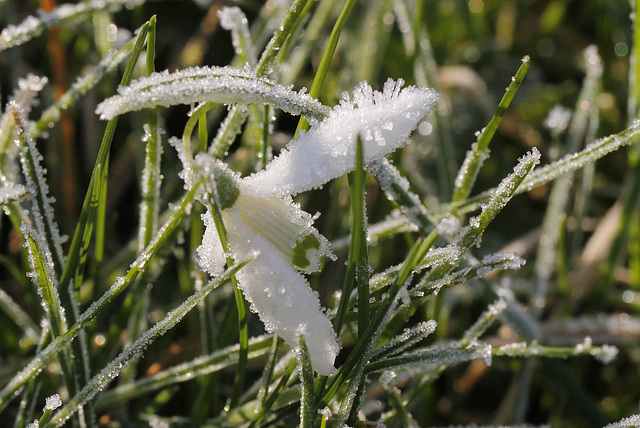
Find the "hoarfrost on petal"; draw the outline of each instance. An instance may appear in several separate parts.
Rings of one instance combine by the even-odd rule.
[[[267,165],[266,169],[250,176],[246,180],[263,193],[276,195],[295,194],[316,188],[333,179],[341,176],[355,168],[356,140],[359,134],[362,139],[364,160],[365,164],[378,159],[409,143],[409,134],[434,106],[439,96],[433,89],[410,87],[401,89],[402,81],[395,82],[390,79],[385,85],[383,93],[374,91],[364,81],[356,87],[351,97],[345,93],[339,105],[333,108],[328,117],[292,142],[288,146],[280,155]]]

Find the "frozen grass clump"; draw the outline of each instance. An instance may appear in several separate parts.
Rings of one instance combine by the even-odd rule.
[[[463,426],[637,426],[640,394],[635,386],[640,334],[639,119],[640,101],[639,24],[627,18],[631,10],[597,11],[607,28],[632,28],[600,39],[581,19],[603,5],[590,1],[580,14],[514,2],[333,1],[289,0],[222,5],[216,1],[153,2],[112,0],[42,5],[43,10],[8,0],[0,3],[0,70],[3,102],[0,112],[0,265],[0,418],[15,427],[180,426]]]

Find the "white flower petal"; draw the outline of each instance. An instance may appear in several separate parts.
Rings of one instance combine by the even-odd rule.
[[[240,184],[240,194],[234,206],[244,223],[262,236],[281,253],[285,260],[289,261],[296,269],[306,273],[310,273],[319,270],[320,266],[319,260],[322,255],[333,257],[329,249],[329,241],[312,226],[316,217],[301,209],[299,205],[293,202],[290,196],[284,197],[258,194],[242,180]]]
[[[212,276],[215,276],[222,272],[226,263],[226,258],[214,222],[213,218],[209,211],[201,215],[201,217],[205,226],[205,232],[202,240],[202,244],[197,248],[198,263],[202,268],[204,270]]]
[[[314,370],[323,375],[330,375],[335,371],[334,362],[339,350],[337,339],[330,321],[321,310],[317,294],[310,287],[303,275],[295,270],[288,260],[284,259],[279,251],[262,236],[246,225],[234,207],[227,212],[224,219],[231,247],[236,257],[243,258],[256,251],[260,252],[258,256],[237,273],[240,288],[251,305],[251,309],[258,314],[266,329],[280,335],[292,348],[296,349],[299,335],[304,335],[310,354]]]
[[[341,103],[332,110],[328,117],[289,145],[277,158],[270,162],[264,170],[247,177],[244,181],[258,193],[275,195],[294,194],[320,187],[330,180],[341,176],[355,168],[355,144],[358,134],[362,137],[365,163],[380,158],[408,143],[409,134],[435,105],[439,95],[432,89],[409,87],[401,89],[402,81],[394,82],[390,79],[385,85],[383,92],[374,91],[364,82],[360,83],[353,92],[353,100],[344,94]]]

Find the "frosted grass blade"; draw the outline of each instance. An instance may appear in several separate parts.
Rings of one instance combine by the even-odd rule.
[[[20,327],[25,334],[34,344],[39,342],[38,341],[41,329],[31,318],[4,290],[0,289],[0,309],[19,327]],[[1,264],[5,264],[4,259]]]
[[[21,389],[29,380],[35,376],[65,347],[84,329],[91,323],[106,305],[130,285],[176,229],[181,225],[191,205],[200,186],[194,186],[173,209],[167,220],[147,248],[132,264],[126,275],[118,278],[108,291],[100,298],[91,304],[89,308],[79,317],[77,322],[61,337],[54,339],[43,351],[38,353],[29,363],[10,380],[0,392],[0,412],[15,397],[15,393]]]
[[[538,168],[532,173],[528,177],[516,191],[516,195],[522,193],[555,180],[565,174],[582,168],[586,165],[595,161],[620,148],[634,143],[633,138],[640,133],[640,121],[636,120],[630,127],[618,133],[597,140],[589,145],[579,152],[565,156],[559,160],[547,165]],[[489,200],[491,194],[496,189],[492,189],[460,203],[450,204],[440,212],[448,211],[449,207],[459,214],[470,212],[476,209],[480,204],[485,203]]]
[[[269,396],[265,401],[261,409],[249,425],[248,428],[252,428],[260,424],[277,400],[284,390],[288,381],[296,367],[297,363],[295,359],[292,359],[282,376],[277,386],[273,390]],[[299,400],[301,394],[298,390],[296,398]]]
[[[612,345],[592,346],[592,340],[587,336],[583,343],[577,345],[572,347],[558,347],[544,346],[534,343],[530,344],[523,342],[513,343],[493,348],[492,351],[493,356],[526,357],[530,357],[535,356],[553,358],[569,358],[578,355],[591,355],[603,364],[608,364],[615,358],[618,353],[618,349]]]
[[[166,71],[138,79],[127,86],[121,86],[118,90],[118,94],[98,104],[96,111],[104,121],[125,113],[142,109],[159,106],[167,107],[180,104],[190,104],[198,102],[209,102],[221,104],[268,104],[294,115],[304,115],[316,120],[324,118],[329,112],[329,108],[323,105],[303,92],[297,92],[290,88],[272,82],[249,70],[227,67],[193,67],[170,73]]]
[[[484,161],[488,156],[488,146],[499,126],[505,113],[514,97],[530,66],[530,60],[529,56],[525,56],[522,60],[522,64],[513,78],[498,106],[497,110],[488,125],[480,132],[477,142],[472,145],[472,149],[468,151],[465,159],[455,180],[455,189],[452,198],[453,202],[460,201],[466,199],[469,195]]]
[[[113,379],[119,375],[120,371],[135,359],[141,356],[146,349],[154,340],[163,335],[172,328],[192,309],[214,289],[230,279],[232,275],[245,265],[249,261],[247,260],[233,266],[217,278],[210,281],[207,285],[192,295],[157,323],[126,349],[90,380],[84,388],[61,408],[45,427],[52,426],[60,427],[84,404],[110,383]]]
[[[142,4],[145,0],[93,0],[76,4],[64,4],[59,6],[47,13],[43,12],[39,14],[39,17],[30,16],[18,25],[8,25],[0,34],[0,52],[14,46],[23,44],[35,37],[41,35],[44,30],[55,26],[67,26],[97,11],[101,11],[107,8],[114,11],[119,9],[123,6],[136,6]]]
[[[28,189],[24,185],[10,182],[5,182],[0,188],[0,205],[3,205],[17,202],[24,197],[28,195]]]
[[[34,139],[37,138],[59,121],[63,112],[70,108],[85,94],[89,91],[107,74],[113,70],[125,60],[131,54],[134,47],[135,38],[124,44],[116,53],[109,53],[96,64],[91,70],[81,77],[51,106],[44,111],[39,119],[31,126],[30,131]]]
[[[480,338],[502,312],[507,308],[507,301],[501,298],[488,306],[486,311],[483,312],[473,325],[466,330],[462,339],[458,342],[461,348],[465,348],[469,346]]]
[[[300,408],[300,428],[313,428],[316,415],[314,399],[314,374],[310,356],[303,335],[300,335],[298,345],[299,350],[298,352],[299,374],[302,387],[301,389]]]
[[[49,194],[45,176],[46,171],[40,165],[42,157],[36,148],[34,142],[26,130],[27,119],[24,115],[24,110],[13,100],[9,105],[15,121],[20,149],[20,160],[25,179],[26,185],[35,202],[32,208],[36,229],[44,236],[47,247],[46,251],[51,253],[54,273],[56,278],[62,270],[65,260],[61,245],[62,241],[57,224],[53,217],[52,198]]]
[[[248,64],[253,70],[257,61],[255,50],[251,43],[251,36],[249,31],[247,18],[240,8],[236,6],[230,7],[227,6],[222,8],[218,13],[220,20],[220,25],[226,30],[231,31],[232,35],[232,41],[237,57],[242,64]]]
[[[371,358],[372,362],[378,360],[401,353],[409,347],[421,341],[435,331],[437,324],[434,320],[428,320],[430,321],[420,322],[415,326],[407,329],[401,334],[396,336],[383,345],[377,348],[372,353]]]
[[[415,351],[409,354],[385,359],[370,363],[365,367],[365,373],[369,374],[384,371],[396,370],[409,367],[431,364],[443,364],[450,365],[478,359],[482,359],[490,363],[492,350],[491,345],[473,345],[467,348],[452,347],[448,348],[433,348],[420,351]]]
[[[157,391],[210,374],[218,372],[237,364],[239,345],[233,345],[209,354],[198,357],[191,361],[174,366],[150,376],[141,378],[131,383],[116,387],[101,394],[95,402],[95,409],[101,411],[120,403],[127,402],[137,397]],[[268,353],[272,338],[270,334],[249,339],[249,359],[260,357]]]
[[[613,423],[607,425],[603,428],[632,428],[640,426],[640,414],[635,414],[635,415],[625,418]]]
[[[378,182],[389,200],[393,201],[398,205],[400,212],[416,226],[422,233],[427,234],[431,231],[437,222],[426,209],[420,200],[419,196],[412,192],[409,188],[409,183],[391,163],[385,159],[379,159],[368,164],[367,169]]]
[[[280,50],[295,27],[295,23],[303,12],[305,5],[312,0],[294,0],[290,7],[283,21],[274,34],[268,43],[263,52],[255,70],[256,76],[268,76],[272,74],[272,68]],[[248,115],[248,110],[242,106],[234,106],[228,114],[214,139],[209,152],[213,157],[220,158],[226,156],[230,146],[235,139]]]
[[[319,97],[321,89],[325,79],[331,62],[335,53],[340,36],[356,0],[346,0],[342,10],[335,24],[330,36],[314,78],[310,91],[310,96],[316,99]],[[309,122],[304,118],[300,118],[295,134],[296,136],[300,130],[309,130]]]

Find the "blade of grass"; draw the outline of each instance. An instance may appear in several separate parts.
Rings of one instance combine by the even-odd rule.
[[[154,340],[163,335],[172,328],[203,299],[214,289],[228,280],[250,260],[244,260],[228,269],[217,278],[195,293],[173,310],[146,332],[137,340],[89,381],[87,385],[75,396],[69,400],[43,428],[54,426],[59,427],[86,402],[111,382],[114,378],[118,376],[123,367],[127,366],[131,361],[139,357]]]
[[[93,322],[102,309],[131,284],[144,269],[146,265],[157,253],[162,246],[182,223],[200,187],[200,183],[197,184],[175,205],[166,221],[145,251],[132,263],[128,272],[123,276],[118,278],[109,290],[99,299],[92,303],[88,309],[78,317],[78,321],[61,337],[54,339],[43,351],[38,353],[31,361],[10,380],[0,392],[0,411],[2,411],[24,385],[41,371],[51,359],[65,347],[84,329]]]
[[[313,428],[316,414],[315,410],[314,393],[314,375],[310,356],[303,335],[300,334],[298,344],[299,349],[298,357],[298,361],[300,365],[299,372],[302,386],[300,404],[300,428]]]
[[[283,21],[265,48],[259,61],[255,71],[258,76],[267,76],[272,73],[272,68],[279,52],[285,42],[295,27],[296,22],[303,11],[305,6],[310,0],[295,0],[291,5],[288,12]],[[221,158],[226,155],[237,134],[240,132],[242,125],[248,116],[248,108],[240,106],[234,106],[229,112],[218,132],[209,150],[210,154],[217,158]]]
[[[522,59],[522,63],[512,80],[499,104],[497,109],[488,125],[481,132],[476,143],[472,144],[472,149],[468,152],[466,157],[455,181],[455,187],[452,199],[453,202],[464,200],[469,196],[476,179],[479,171],[484,161],[488,155],[487,150],[490,142],[498,128],[506,111],[514,97],[530,66],[530,59],[528,55]]]
[[[239,344],[238,364],[232,392],[227,409],[231,409],[237,406],[245,383],[247,360],[248,362],[248,332],[246,308],[243,295],[238,286],[237,278],[233,275],[231,278],[234,289],[234,293],[238,314]],[[228,265],[233,265],[233,260],[231,256],[230,247],[222,217],[222,212],[217,199],[210,204],[209,211],[211,212],[220,241],[225,254],[227,254],[226,260]]]
[[[346,0],[342,10],[332,30],[327,46],[324,51],[317,71],[314,77],[311,88],[309,92],[310,96],[314,98],[318,98],[320,94],[321,89],[334,56],[341,33],[346,23],[352,9],[356,0]],[[294,135],[296,136],[300,130],[308,130],[309,124],[305,117],[301,117]]]
[[[296,359],[292,359],[282,376],[278,384],[266,400],[263,405],[261,409],[249,425],[248,428],[253,428],[259,425],[265,417],[269,411],[285,388],[288,381],[296,367],[297,363]],[[300,397],[300,394],[297,395]]]

